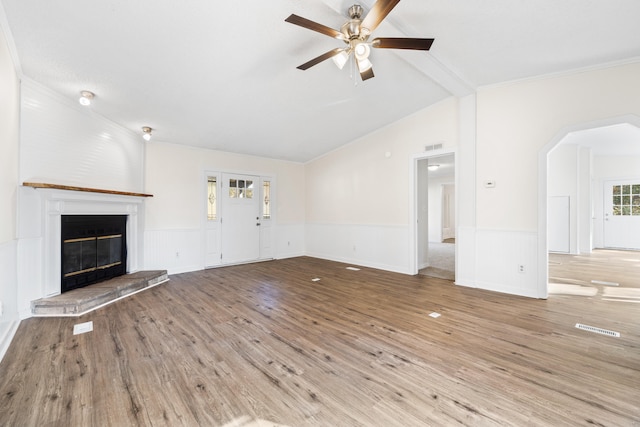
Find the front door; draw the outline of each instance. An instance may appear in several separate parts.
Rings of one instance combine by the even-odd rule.
[[[260,255],[260,193],[259,184],[260,180],[258,176],[231,174],[222,174],[222,182],[221,195],[224,199],[222,203],[222,221],[221,225],[222,235],[222,264],[231,264],[247,262],[258,260]]]
[[[610,248],[636,249],[640,250],[640,179],[628,180],[604,181],[604,246]]]

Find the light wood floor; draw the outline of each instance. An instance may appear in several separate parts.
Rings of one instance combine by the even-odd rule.
[[[0,426],[82,426],[175,425],[238,426],[276,425],[297,426],[438,426],[461,425],[559,426],[568,425],[640,426],[640,365],[639,304],[557,295],[545,300],[528,299],[455,286],[449,281],[366,269],[351,271],[343,264],[309,258],[298,258],[174,275],[170,281],[79,318],[34,318],[23,321],[0,367]],[[578,322],[619,331],[620,339],[575,329]],[[73,336],[73,324],[93,320],[94,332]]]
[[[640,251],[606,250],[594,250],[591,254],[585,255],[549,254],[549,284],[559,284],[558,289],[559,293],[571,294],[574,290],[576,295],[585,295],[595,292],[595,297],[617,301],[623,301],[630,302],[636,300],[640,304]],[[550,286],[550,292],[554,286]]]

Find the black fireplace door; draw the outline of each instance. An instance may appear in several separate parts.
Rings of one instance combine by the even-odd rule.
[[[63,292],[82,287],[121,275],[126,274],[127,249],[126,244],[126,231],[127,215],[62,215],[61,220],[61,255],[62,263],[61,267],[62,279],[61,291]]]

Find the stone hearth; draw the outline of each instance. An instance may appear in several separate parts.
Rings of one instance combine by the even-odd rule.
[[[33,316],[79,316],[127,296],[168,281],[167,270],[156,270],[154,271],[142,271],[117,277],[106,281],[70,291],[51,297],[38,299],[31,302],[31,309]]]

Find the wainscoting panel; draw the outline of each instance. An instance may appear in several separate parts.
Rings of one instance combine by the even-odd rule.
[[[380,225],[332,224],[306,224],[306,239],[307,255],[324,259],[348,263],[402,273],[411,274],[409,270],[409,243],[407,226]]]
[[[204,243],[204,232],[200,229],[186,229],[184,230],[146,230],[144,233],[144,270],[167,270],[168,274],[176,274],[204,269],[205,254]]]
[[[2,313],[0,316],[0,322],[17,319],[17,240],[11,240],[11,241],[0,244],[0,284],[0,310]]]
[[[17,262],[17,241],[13,240],[8,242],[0,244],[0,282],[3,284],[0,287],[0,301],[2,314],[0,316],[0,362],[8,348],[19,324],[19,319],[17,307],[17,270],[16,266]]]
[[[476,245],[476,241],[475,228],[471,227],[457,227],[456,246],[457,253],[456,258],[456,278],[455,283],[459,285],[470,287],[476,287],[475,280],[475,273],[476,253],[475,249]]]
[[[292,223],[290,224],[278,224],[274,234],[276,247],[275,259],[279,259],[290,258],[305,255],[305,224],[302,223],[298,224]]]
[[[20,319],[25,319],[31,317],[31,301],[37,299],[47,296],[45,289],[44,278],[44,239],[40,237],[35,238],[24,238],[18,240],[17,251],[17,278],[18,282],[17,297],[17,307]]]
[[[486,230],[478,229],[475,233],[476,240],[475,263],[475,287],[500,292],[536,298],[540,297],[536,284],[538,268],[537,255],[537,234],[533,232],[527,232],[496,230]]]

